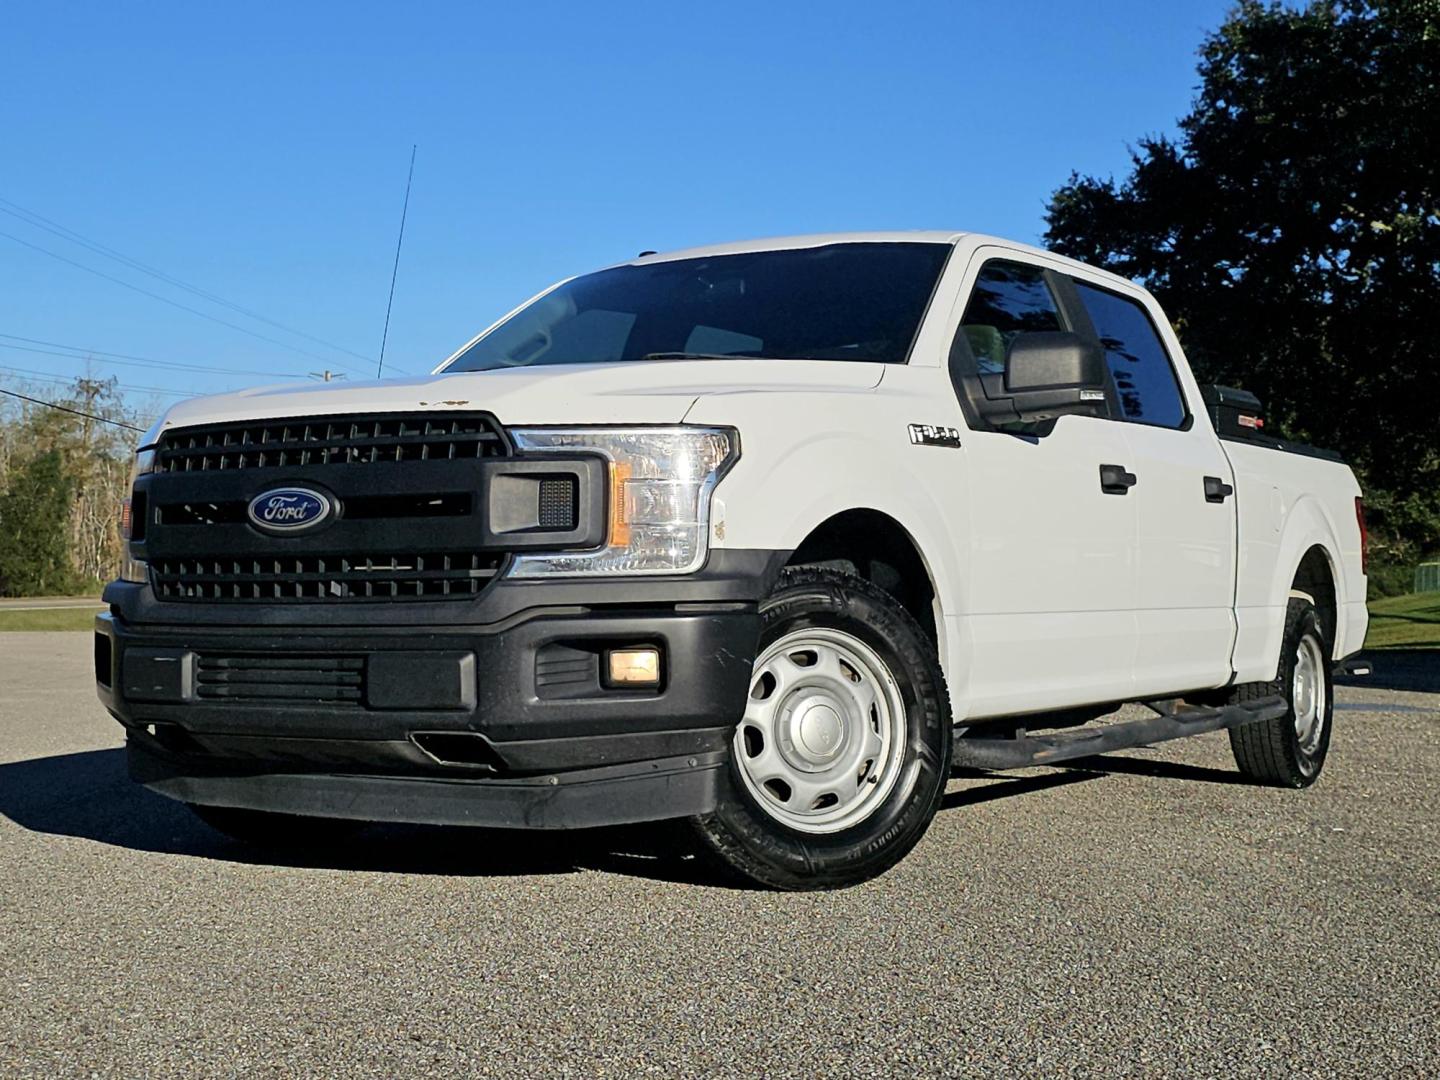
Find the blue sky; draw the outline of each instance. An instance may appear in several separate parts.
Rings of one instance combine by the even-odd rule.
[[[1070,172],[1123,173],[1127,144],[1142,134],[1169,131],[1194,94],[1196,48],[1230,6],[1219,2],[1008,3],[430,3],[62,4],[13,0],[0,27],[0,201],[0,297],[0,346],[25,338],[229,371],[212,374],[95,361],[91,370],[130,385],[200,393],[271,381],[251,372],[303,373],[327,366],[371,376],[379,344],[410,146],[419,147],[386,363],[421,372],[513,304],[557,278],[651,250],[764,235],[860,228],[962,228],[1037,241],[1046,197]],[[14,216],[17,206],[273,321],[373,359],[362,360],[187,293]],[[0,347],[0,366],[65,377],[85,370],[81,360]],[[12,237],[294,347],[257,339],[62,262]],[[0,387],[22,377],[0,369]]]

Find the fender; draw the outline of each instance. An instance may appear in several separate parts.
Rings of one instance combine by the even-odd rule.
[[[1262,655],[1266,658],[1267,672],[1254,681],[1272,680],[1279,665],[1286,610],[1292,587],[1302,561],[1311,548],[1320,548],[1327,562],[1334,585],[1337,611],[1342,611],[1347,600],[1346,583],[1337,554],[1341,548],[1335,523],[1321,500],[1311,495],[1302,495],[1284,514],[1275,572],[1265,606],[1265,642]],[[1337,617],[1334,659],[1346,655],[1345,620]],[[1241,681],[1249,681],[1242,672]]]
[[[701,397],[687,415],[687,422],[725,424],[740,430],[741,459],[716,489],[712,513],[712,545],[794,551],[821,523],[846,510],[872,510],[889,516],[906,532],[924,562],[936,599],[936,626],[943,665],[956,693],[955,673],[964,670],[954,630],[968,570],[969,501],[966,456],[949,450],[910,443],[908,424],[918,415],[913,397],[868,390],[827,394],[824,417],[815,416],[815,402],[787,393],[730,393]],[[793,418],[804,410],[806,423],[796,424]]]

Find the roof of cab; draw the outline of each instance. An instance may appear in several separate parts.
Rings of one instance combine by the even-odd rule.
[[[867,231],[826,233],[757,239],[709,245],[636,257],[630,264],[698,258],[737,253],[818,247],[835,244],[896,242],[952,244],[967,234],[961,232],[938,230]]]
[[[617,265],[637,265],[657,262],[708,257],[730,254],[815,247],[848,243],[935,243],[952,245],[964,239],[978,246],[990,245],[1038,256],[1099,276],[1127,289],[1134,290],[1140,288],[1136,284],[1110,272],[1035,246],[1000,237],[965,231],[941,230],[889,230],[824,233],[756,239],[702,246],[641,256]]]

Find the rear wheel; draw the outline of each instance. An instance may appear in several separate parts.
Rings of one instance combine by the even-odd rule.
[[[1236,703],[1279,694],[1290,705],[1286,714],[1273,720],[1244,725],[1230,730],[1231,747],[1239,770],[1248,778],[1269,785],[1298,788],[1309,786],[1319,777],[1330,745],[1333,710],[1330,652],[1313,603],[1308,597],[1293,594],[1289,602],[1280,666],[1275,681],[1238,686],[1230,699]]]
[[[883,873],[916,844],[936,812],[948,775],[951,748],[948,697],[931,641],[897,601],[863,579],[827,570],[800,568],[785,571],[774,593],[761,606],[762,634],[746,709],[734,736],[730,765],[716,812],[694,820],[705,846],[729,868],[753,882],[779,889],[826,889],[855,884]]]
[[[344,840],[364,827],[364,822],[341,819],[312,817],[229,807],[187,804],[192,812],[204,823],[234,839],[252,846],[280,850],[294,850],[324,846]]]

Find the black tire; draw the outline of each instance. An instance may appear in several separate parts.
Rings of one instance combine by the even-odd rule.
[[[229,807],[187,804],[192,812],[208,826],[238,841],[257,848],[294,851],[327,846],[345,840],[365,826],[363,822],[341,819],[312,817]]]
[[[1230,729],[1230,742],[1239,771],[1250,780],[1270,786],[1304,788],[1314,783],[1322,770],[1329,748],[1333,716],[1333,688],[1329,645],[1311,599],[1293,595],[1289,601],[1279,669],[1273,682],[1244,684],[1232,691],[1230,703],[1240,703],[1278,694],[1291,706],[1284,715],[1272,720],[1248,724]],[[1303,741],[1296,725],[1295,673],[1300,651],[1307,647],[1316,647],[1322,660],[1318,676],[1323,687],[1323,706],[1316,710],[1320,730]]]
[[[733,752],[715,812],[691,820],[703,847],[734,873],[752,883],[780,890],[816,890],[842,888],[871,879],[892,867],[919,842],[938,809],[948,780],[951,756],[951,719],[948,691],[931,642],[908,612],[892,597],[861,578],[827,569],[801,567],[784,570],[772,594],[760,606],[762,629],[758,656],[783,636],[799,629],[828,628],[856,637],[886,665],[903,702],[903,744],[897,717],[895,746],[899,753],[899,771],[888,793],[864,819],[841,831],[817,834],[793,829],[763,810],[744,782]]]

